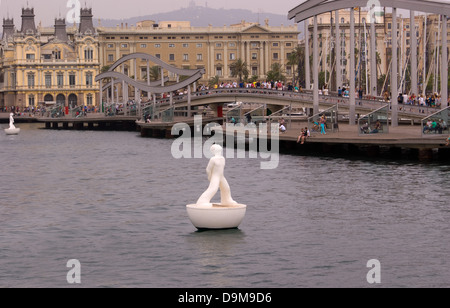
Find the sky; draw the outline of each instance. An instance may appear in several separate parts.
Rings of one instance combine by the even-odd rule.
[[[88,0],[0,0],[0,18],[8,17],[13,17],[17,26],[20,22],[21,8],[27,6],[35,8],[36,22],[42,21],[43,24],[53,24],[54,18],[61,16],[65,17],[72,8],[71,3],[78,2],[83,7],[86,5],[93,8],[94,18],[117,19],[148,15],[156,13],[167,12],[189,6],[192,2],[199,6],[205,6],[218,9],[222,8],[229,9],[240,8],[262,13],[267,12],[278,14],[282,14],[287,16],[289,11],[297,6],[305,0],[285,0],[281,1],[267,0],[194,0]]]

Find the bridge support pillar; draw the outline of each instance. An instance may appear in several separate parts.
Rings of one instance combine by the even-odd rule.
[[[53,130],[54,129],[58,129],[59,125],[58,124],[60,123],[56,122],[53,122],[52,125]]]

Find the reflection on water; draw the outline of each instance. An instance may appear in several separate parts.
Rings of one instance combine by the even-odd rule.
[[[240,229],[204,232],[197,232],[188,219],[185,206],[195,201],[208,185],[205,170],[208,159],[173,160],[170,152],[171,140],[144,139],[131,132],[88,132],[43,130],[34,125],[22,124],[20,136],[0,136],[1,175],[0,180],[0,287],[66,287],[67,261],[71,258],[81,260],[83,287],[367,287],[367,260],[379,259],[382,266],[382,287],[447,287],[450,280],[448,243],[450,234],[448,197],[449,169],[448,165],[376,162],[314,157],[281,155],[279,168],[271,171],[261,170],[259,159],[229,159],[226,172],[235,200],[248,205],[247,215]]]

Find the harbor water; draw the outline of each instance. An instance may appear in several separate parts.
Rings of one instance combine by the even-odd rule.
[[[448,287],[450,283],[450,205],[449,201],[450,165],[358,160],[324,157],[281,155],[278,169],[261,171],[259,159],[228,159],[225,172],[235,200],[248,206],[246,218],[238,230],[198,232],[187,218],[186,205],[195,202],[208,185],[205,169],[209,159],[174,159],[171,153],[172,140],[145,138],[134,132],[44,130],[40,124],[20,124],[21,133],[17,136],[0,135],[0,287],[72,287],[67,280],[67,261],[75,259],[81,263],[81,287],[216,288],[381,287]],[[369,285],[367,261],[379,259],[381,284]]]

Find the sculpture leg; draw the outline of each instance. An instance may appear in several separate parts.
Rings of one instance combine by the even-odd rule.
[[[212,178],[209,187],[202,195],[197,202],[197,205],[207,205],[211,204],[211,201],[218,191],[220,186],[220,180],[215,178]]]
[[[229,185],[224,176],[220,182],[221,198],[221,203],[224,205],[233,205],[238,204],[232,198],[231,194],[231,190]]]

